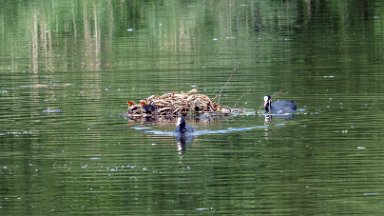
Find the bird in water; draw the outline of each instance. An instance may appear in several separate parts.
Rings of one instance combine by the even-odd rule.
[[[146,104],[148,103],[144,100],[140,100],[140,104],[142,109],[145,114],[152,114],[156,112],[157,110],[157,106],[152,104]]]
[[[194,130],[192,126],[186,124],[185,117],[185,115],[181,115],[183,116],[178,117],[176,125],[176,129],[174,130],[174,134],[177,140],[178,151],[179,149],[180,153],[184,153],[186,150],[186,148],[187,144],[191,143],[194,137],[194,133],[193,135]]]
[[[136,110],[140,108],[140,105],[136,105],[134,101],[127,101],[128,109],[128,113],[131,114]]]
[[[176,125],[175,133],[185,134],[186,133],[193,133],[194,131],[193,127],[189,125],[187,125],[185,120],[185,116],[181,115],[183,116],[178,117],[178,119]]]
[[[297,107],[293,100],[281,100],[273,101],[272,103],[272,99],[270,95],[266,95],[265,97],[264,95],[264,105],[265,113],[280,114],[290,113],[294,113],[296,111]]]

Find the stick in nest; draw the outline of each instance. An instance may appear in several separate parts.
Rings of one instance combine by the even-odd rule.
[[[231,72],[229,77],[227,81],[220,90],[219,94],[214,97],[213,99],[214,99],[218,98],[218,102],[219,104],[221,99],[222,93],[225,87],[229,85],[231,78],[232,80],[233,74],[239,67],[239,64],[235,64],[235,65],[232,71]]]

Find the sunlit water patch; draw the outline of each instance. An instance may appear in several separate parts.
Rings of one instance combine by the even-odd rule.
[[[32,132],[27,130],[21,131],[16,130],[14,131],[0,131],[0,137],[3,136],[22,136],[31,135],[32,133]]]
[[[60,113],[63,111],[61,109],[57,108],[49,108],[45,109],[41,112],[46,113]]]

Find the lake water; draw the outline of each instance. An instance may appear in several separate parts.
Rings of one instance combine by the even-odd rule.
[[[384,78],[384,3],[379,1],[170,1],[79,1],[7,1],[0,4],[0,215],[7,215],[245,215],[382,215],[384,211],[384,158],[383,136]],[[249,114],[216,119],[210,122],[187,121],[197,129],[195,136],[184,145],[171,134],[175,122],[142,123],[129,121],[121,115],[127,110],[126,100],[139,100],[154,94],[189,91],[195,84],[199,92],[213,98],[223,91],[219,102],[225,106],[249,109]],[[264,95],[280,92],[279,98],[295,100],[300,111],[291,119],[275,118],[266,124],[261,106]]]

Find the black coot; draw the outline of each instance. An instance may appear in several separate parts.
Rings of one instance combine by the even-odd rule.
[[[188,133],[192,133],[194,132],[194,128],[193,130],[192,126],[186,124],[185,119],[185,117],[183,116],[179,116],[176,125],[175,133],[181,133],[183,134]]]
[[[175,138],[176,136],[178,148],[181,153],[183,153],[187,150],[186,149],[187,144],[191,143],[194,137],[194,133],[193,135],[194,130],[192,127],[192,126],[186,124],[185,120],[185,116],[184,115],[179,117],[176,124],[176,128],[174,132]]]
[[[271,96],[267,95],[265,96],[264,97],[264,104],[265,112],[267,113],[278,114],[293,113],[296,111],[297,107],[294,101],[288,100],[281,100],[273,101],[272,103]]]

